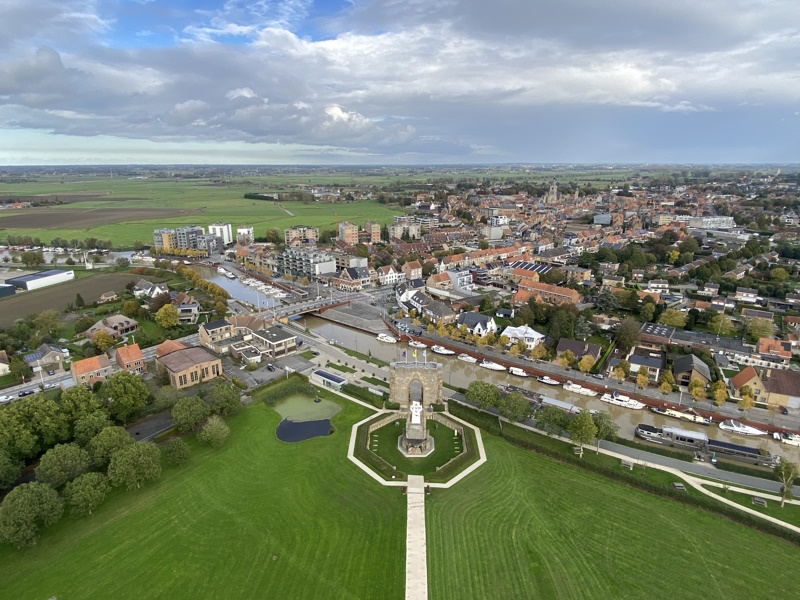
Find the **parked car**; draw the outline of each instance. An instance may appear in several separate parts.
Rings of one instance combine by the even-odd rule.
[[[51,376],[56,374],[54,370],[49,370],[48,369],[47,374]]]
[[[603,380],[604,378],[605,377],[601,374],[594,374],[591,376],[597,379]]]
[[[275,371],[275,367],[271,364],[268,364],[267,367],[268,370],[272,372]]]
[[[32,390],[23,390],[18,393],[18,397],[24,397],[30,395],[31,395],[35,392]]]

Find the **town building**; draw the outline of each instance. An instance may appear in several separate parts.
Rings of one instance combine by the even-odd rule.
[[[238,226],[236,234],[236,241],[237,243],[245,245],[253,243],[255,240],[254,230],[253,227],[247,226]]]
[[[179,389],[190,387],[204,381],[214,379],[222,374],[221,360],[200,347],[187,347],[185,348],[177,349],[156,358],[156,368],[167,373],[172,387]]]
[[[32,291],[60,283],[73,280],[75,276],[73,270],[46,270],[15,277],[9,278],[5,280],[5,284],[9,285],[22,290]]]
[[[493,317],[479,313],[473,312],[465,312],[459,314],[456,321],[459,327],[463,325],[467,328],[468,332],[473,335],[481,338],[489,333],[495,333],[498,329]]]
[[[153,246],[156,251],[168,253],[177,247],[177,235],[175,229],[169,228],[161,228],[159,229],[155,229],[153,235]]]
[[[113,373],[113,367],[108,357],[104,353],[96,356],[76,361],[71,364],[70,368],[70,372],[76,384],[91,388],[94,383],[98,381],[102,382]]]
[[[199,317],[200,306],[197,300],[190,295],[181,292],[172,297],[171,304],[177,309],[179,322],[181,324],[195,324]]]
[[[287,247],[298,244],[303,245],[314,245],[318,242],[319,236],[319,228],[302,225],[295,225],[284,230],[284,242]]]
[[[138,327],[138,322],[131,318],[121,315],[113,315],[104,318],[93,325],[83,333],[84,337],[90,338],[99,331],[104,331],[110,335],[115,340],[119,337],[136,331]]]
[[[358,226],[347,221],[343,221],[338,224],[338,239],[350,247],[358,244]]]
[[[200,238],[205,235],[205,231],[203,227],[192,225],[180,227],[176,229],[177,247],[183,250],[195,250],[200,249]]]
[[[380,242],[381,238],[381,227],[379,223],[374,222],[370,221],[366,221],[364,227],[368,243],[375,243]]]
[[[673,362],[673,366],[672,370],[675,383],[682,386],[688,386],[691,380],[696,379],[701,381],[705,386],[711,382],[711,374],[708,365],[693,354],[687,354],[676,358]]]
[[[318,250],[315,246],[306,247],[298,246],[287,246],[284,251],[276,256],[276,272],[282,274],[290,274],[296,277],[307,277],[312,280],[317,280],[322,274],[332,274],[336,272],[336,259],[331,253]]]
[[[138,344],[128,344],[116,349],[115,360],[120,369],[141,375],[145,373],[147,369],[142,353]]]
[[[222,238],[224,246],[230,246],[234,241],[232,233],[232,227],[230,223],[225,223],[217,222],[209,225],[209,233]],[[252,231],[252,228],[248,228]]]

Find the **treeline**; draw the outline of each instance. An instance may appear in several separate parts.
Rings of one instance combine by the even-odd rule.
[[[40,529],[59,521],[67,505],[73,517],[89,515],[103,502],[110,487],[124,486],[131,491],[160,477],[162,451],[152,443],[134,441],[122,425],[138,417],[148,403],[160,411],[171,407],[175,427],[189,433],[205,422],[198,434],[198,441],[216,448],[223,444],[229,433],[228,427],[218,415],[233,413],[240,405],[239,394],[231,384],[221,380],[204,395],[183,397],[179,391],[169,387],[162,388],[155,397],[150,395],[144,383],[134,374],[124,371],[111,377],[94,393],[82,386],[72,387],[53,399],[40,395],[11,404],[0,410],[0,488],[7,488],[18,480],[24,462],[40,457],[35,470],[36,481],[19,485],[9,492],[0,506],[0,543],[8,543],[19,547],[35,545]],[[189,448],[183,440],[174,439],[165,446],[164,453],[169,464],[180,467],[189,457]]]
[[[89,237],[80,240],[76,238],[69,239],[57,237],[52,239],[49,245],[55,247],[68,248],[72,248],[84,250],[110,250],[112,247],[112,241]],[[7,245],[12,246],[38,246],[47,245],[39,237],[26,235],[18,235],[8,234],[5,239]]]

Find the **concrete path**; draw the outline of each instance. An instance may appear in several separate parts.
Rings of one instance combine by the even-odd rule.
[[[405,596],[406,600],[427,600],[428,596],[427,575],[427,562],[425,512],[425,484],[423,476],[409,475],[407,485],[407,529],[406,552],[406,577]]]

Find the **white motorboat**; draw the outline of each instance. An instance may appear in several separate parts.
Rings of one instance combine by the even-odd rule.
[[[460,354],[459,354],[457,358],[465,362],[472,363],[477,363],[478,359],[468,354],[464,353]]]
[[[505,371],[506,369],[505,367],[495,362],[485,359],[478,365],[491,370],[500,371]]]
[[[529,376],[527,372],[526,373],[523,369],[516,367],[509,367],[508,372],[513,375],[520,377],[527,377]]]
[[[217,268],[217,273],[220,274],[225,275],[227,272],[227,270],[221,266]]]
[[[563,389],[570,392],[590,397],[593,397],[597,396],[597,392],[594,391],[576,384],[571,381],[568,381],[562,385]]]
[[[651,409],[654,413],[669,417],[680,419],[708,426],[712,423],[711,419],[701,415],[692,409],[681,411],[663,407],[652,407]]]
[[[382,342],[389,343],[397,343],[398,340],[394,337],[384,333],[382,333],[377,336],[377,340]]]
[[[755,436],[766,435],[767,432],[734,420],[725,420],[718,425],[721,430],[748,436]]]
[[[537,377],[537,381],[546,385],[556,386],[560,384],[559,383],[558,381],[548,376],[539,376],[541,377]]]
[[[620,395],[615,392],[612,394],[607,393],[600,397],[601,401],[623,407],[635,410],[643,409],[646,405],[627,396]]]
[[[791,432],[786,432],[782,434],[774,431],[773,435],[774,439],[783,443],[790,445],[796,446],[800,446],[800,435],[795,434]]]
[[[421,342],[414,340],[408,341],[408,345],[413,348],[415,348],[424,349],[428,347],[427,345]]]
[[[455,351],[449,349],[438,345],[435,345],[431,348],[432,352],[443,355],[454,355]]]

